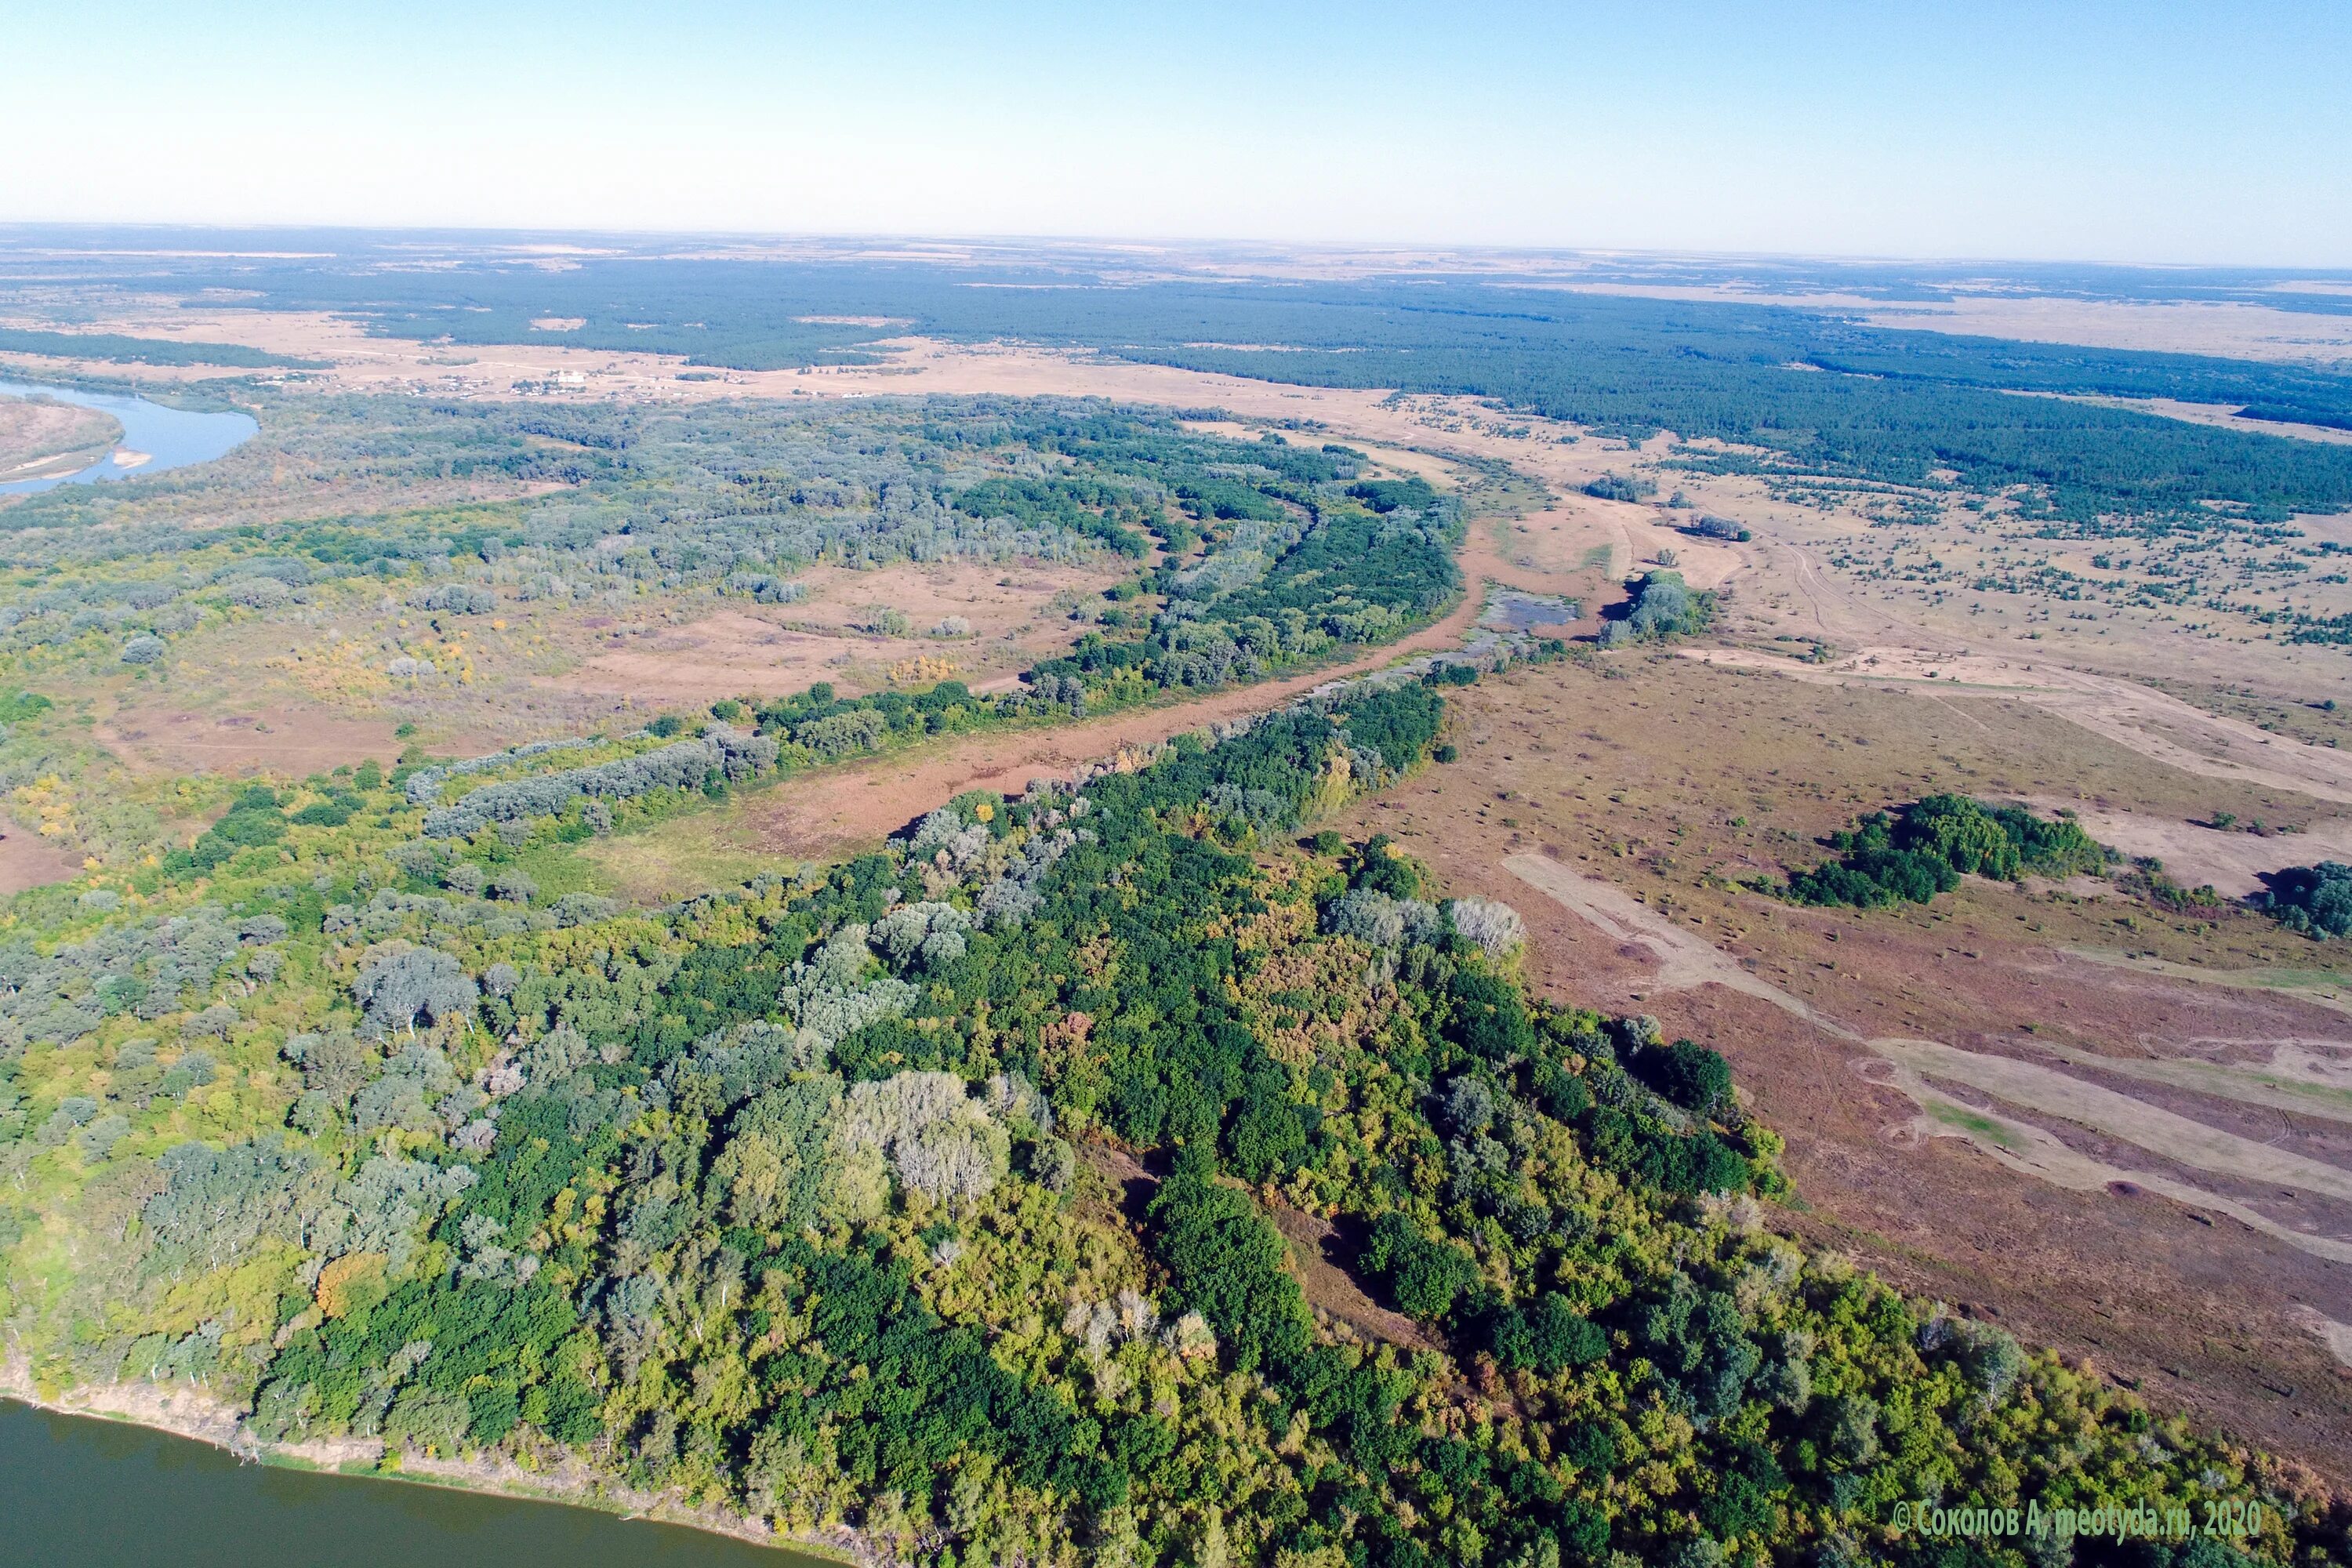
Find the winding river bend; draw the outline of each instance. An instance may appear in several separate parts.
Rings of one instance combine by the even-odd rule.
[[[818,1558],[669,1525],[627,1521],[597,1510],[434,1487],[245,1463],[212,1446],[129,1424],[57,1414],[0,1400],[0,1563],[60,1568],[831,1568]]]
[[[109,413],[122,426],[124,434],[113,451],[79,471],[66,475],[0,483],[0,494],[26,493],[61,485],[119,481],[215,459],[258,433],[258,423],[246,413],[231,411],[200,413],[173,409],[131,395],[91,392],[68,387],[0,380],[0,396],[41,396]],[[115,452],[141,453],[146,460],[131,467],[115,461]]]

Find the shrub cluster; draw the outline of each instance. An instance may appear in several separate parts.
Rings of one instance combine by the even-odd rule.
[[[2015,805],[1993,805],[1965,796],[1939,794],[1889,813],[1874,813],[1830,840],[1841,858],[1790,876],[1785,894],[1797,903],[1874,908],[1902,901],[1924,903],[1957,887],[1963,873],[2011,881],[2029,872],[2054,879],[2102,871],[2118,858],[2113,850],[2094,841],[2071,815],[2044,819]]]

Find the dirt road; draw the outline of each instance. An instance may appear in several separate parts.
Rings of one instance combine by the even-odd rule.
[[[1377,669],[1403,658],[1460,646],[1482,608],[1484,591],[1475,576],[1464,602],[1439,622],[1360,658],[1299,676],[1222,690],[1197,699],[1039,730],[961,738],[908,756],[889,757],[790,782],[761,795],[751,812],[761,848],[799,858],[824,858],[875,843],[954,795],[972,789],[1019,795],[1034,778],[1067,775],[1079,765],[1137,752],[1220,721],[1273,710],[1328,681]]]

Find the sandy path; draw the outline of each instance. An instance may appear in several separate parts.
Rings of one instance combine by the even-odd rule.
[[[1280,1205],[1268,1207],[1269,1216],[1288,1243],[1294,1268],[1309,1305],[1343,1321],[1365,1333],[1411,1350],[1437,1350],[1438,1342],[1413,1320],[1377,1304],[1348,1272],[1330,1260],[1326,1251],[1334,1228],[1322,1219]]]
[[[2014,1104],[2028,1106],[2126,1141],[2195,1169],[2283,1185],[2352,1203],[2352,1172],[2226,1132],[2066,1073],[2021,1059],[1967,1051],[1931,1039],[1885,1038],[1869,1042],[1876,1053],[1924,1075],[1964,1083]],[[2352,1246],[2342,1254],[2352,1260]]]
[[[1659,963],[1658,985],[1668,990],[1693,989],[1711,983],[1769,1003],[1843,1038],[1859,1041],[1862,1037],[1823,1017],[1810,1005],[1748,972],[1738,962],[1702,939],[1652,910],[1614,884],[1584,876],[1549,856],[1521,853],[1505,858],[1504,868],[1620,944],[1645,946]]]
[[[2229,1133],[2038,1063],[1961,1049],[1940,1042],[1896,1037],[1869,1038],[1741,967],[1737,962],[1611,884],[1586,877],[1548,856],[1521,853],[1505,858],[1503,868],[1621,944],[1644,945],[1659,959],[1658,986],[1668,990],[1720,984],[1782,1008],[1836,1040],[1867,1048],[1856,1069],[1910,1098],[1920,1112],[1898,1137],[1959,1137],[2015,1171],[2070,1190],[2093,1191],[2122,1180],[2191,1207],[2221,1214],[2316,1257],[2352,1263],[2352,1242],[2294,1231],[2239,1202],[2164,1174],[2120,1167],[2082,1153],[2032,1123],[1954,1100],[1935,1088],[1934,1079],[1959,1083],[1997,1099],[2076,1123],[2193,1168],[2352,1201],[2352,1173]]]
[[[2352,1122],[2352,1041],[2260,1040],[2227,1042],[2272,1046],[2272,1056],[2257,1067],[2194,1059],[2146,1059],[2106,1056],[2035,1036],[2027,1037],[2034,1047],[2062,1062],[2291,1113]]]
[[[2285,993],[2313,1005],[2352,1016],[2352,984],[2330,971],[2283,971],[2266,968],[2235,970],[2204,969],[2148,956],[2084,947],[2065,949],[2066,957],[2113,968],[2130,969],[2195,984],[2229,989]]]
[[[1019,795],[1035,777],[1066,776],[1080,765],[1141,750],[1223,720],[1269,710],[1330,681],[1377,669],[1405,657],[1459,647],[1484,607],[1479,569],[1492,563],[1490,552],[1466,550],[1461,559],[1472,589],[1451,613],[1427,627],[1355,659],[1303,675],[1219,691],[1191,700],[1044,729],[963,738],[914,755],[883,758],[794,780],[759,795],[749,812],[763,850],[815,859],[882,838],[956,795],[973,789]]]

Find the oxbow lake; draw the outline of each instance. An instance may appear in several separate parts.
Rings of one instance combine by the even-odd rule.
[[[425,1485],[242,1462],[215,1447],[124,1423],[60,1415],[0,1400],[0,1564],[27,1568],[834,1568],[820,1558],[669,1525],[626,1520],[602,1511]]]
[[[67,476],[0,483],[0,495],[43,490],[60,484],[93,483],[132,479],[215,459],[258,433],[257,422],[246,413],[231,411],[198,413],[171,408],[138,396],[0,380],[0,396],[41,396],[107,412],[121,423],[125,433],[117,448],[145,454],[151,460],[130,468],[115,464],[110,454],[81,471]]]

